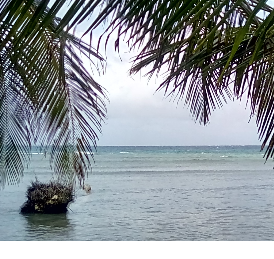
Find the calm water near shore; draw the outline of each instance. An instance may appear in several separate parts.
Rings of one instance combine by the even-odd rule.
[[[259,146],[208,146],[204,147],[99,147],[95,158],[96,162],[92,172],[87,181],[92,187],[92,193],[88,195],[81,190],[77,190],[77,200],[70,205],[70,211],[66,214],[54,215],[21,215],[18,210],[24,202],[26,189],[30,182],[37,176],[40,181],[50,180],[51,174],[47,157],[34,151],[30,166],[26,170],[25,175],[19,186],[8,186],[0,192],[0,240],[274,240],[274,177],[273,162],[270,158],[266,165]]]

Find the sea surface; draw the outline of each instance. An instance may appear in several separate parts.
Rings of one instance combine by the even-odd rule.
[[[269,159],[266,163],[259,146],[209,146],[131,147],[98,147],[98,151],[95,155],[95,165],[86,182],[92,186],[92,194],[87,194],[82,190],[76,190],[76,201],[70,205],[70,209],[66,214],[52,215],[23,215],[19,213],[20,206],[26,201],[25,194],[28,184],[37,177],[41,181],[50,180],[52,176],[47,157],[37,151],[33,152],[32,159],[19,186],[8,186],[0,192],[0,240],[145,240],[167,240],[274,240],[274,179],[273,160]]]

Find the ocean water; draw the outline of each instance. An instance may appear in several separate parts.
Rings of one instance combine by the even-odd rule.
[[[52,176],[47,157],[35,151],[30,164],[19,186],[8,186],[0,192],[0,240],[151,240],[274,240],[274,177],[273,162],[270,158],[266,164],[259,146],[193,146],[191,147],[98,147],[98,151],[95,155],[95,165],[86,182],[93,187],[90,195],[81,190],[77,190],[77,197],[75,202],[70,205],[70,209],[66,214],[52,215],[23,215],[19,213],[20,206],[24,203],[26,188],[35,177],[42,181],[50,180]]]

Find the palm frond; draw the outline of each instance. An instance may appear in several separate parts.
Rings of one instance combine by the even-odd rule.
[[[104,10],[105,15],[95,20],[89,29],[93,29],[105,19],[110,11],[115,8],[120,10],[108,28],[112,32],[114,26],[118,31],[118,36],[116,42],[118,48],[120,38],[126,34],[128,35],[128,42],[132,48],[142,46],[140,53],[135,60],[135,65],[131,68],[131,73],[136,73],[142,68],[148,66],[152,67],[148,74],[158,73],[163,70],[167,71],[166,78],[158,89],[164,89],[166,94],[172,94],[183,99],[191,108],[193,115],[203,123],[207,123],[211,110],[225,102],[225,93],[229,98],[231,95],[228,86],[231,82],[229,78],[231,74],[232,60],[235,54],[229,56],[228,53],[237,51],[238,47],[232,47],[241,28],[252,28],[260,24],[260,20],[256,15],[259,10],[266,9],[264,1],[257,1],[257,5],[252,9],[250,3],[256,4],[256,1],[180,1],[166,0],[160,1],[156,0],[147,2],[143,1],[129,1],[112,1]],[[227,74],[222,81],[224,70]],[[224,64],[223,55],[227,63]],[[216,61],[220,65],[216,68]],[[210,68],[214,64],[214,69]],[[218,85],[221,80],[222,84]]]
[[[96,82],[93,79],[85,68],[83,62],[77,55],[75,51],[79,49],[87,56],[91,53],[87,45],[72,35],[68,35],[66,44],[62,58],[63,69],[65,70],[64,78],[57,74],[58,81],[56,86],[60,94],[55,98],[47,94],[43,95],[45,99],[41,108],[43,110],[50,106],[50,113],[43,117],[42,113],[43,127],[42,132],[45,139],[46,137],[46,143],[51,143],[51,151],[54,170],[63,180],[70,181],[76,173],[80,180],[84,180],[91,163],[88,153],[93,157],[92,145],[96,147],[96,141],[98,140],[97,131],[101,132],[101,123],[103,118],[105,118],[106,110],[104,102],[105,95],[102,87]],[[97,58],[102,59],[98,54],[93,53]],[[70,172],[67,175],[63,172]],[[56,93],[51,91],[51,95]]]
[[[149,1],[135,0],[114,0],[106,2],[105,7],[98,16],[91,24],[86,33],[98,27],[111,14],[115,15],[105,32],[107,41],[110,34],[119,32],[114,47],[119,50],[119,43],[126,35],[129,47],[140,49],[130,72],[134,74],[144,68],[148,68],[148,76],[155,74],[163,75],[163,80],[157,90],[163,89],[165,95],[174,97],[184,101],[188,105],[193,116],[203,124],[207,123],[212,110],[226,102],[227,98],[241,98],[245,93],[250,103],[251,115],[256,115],[259,137],[263,141],[262,150],[267,144],[266,158],[274,156],[274,138],[273,129],[274,119],[273,96],[273,67],[272,63],[273,57],[274,9],[264,1],[254,0],[211,0],[207,1],[203,0],[182,1],[170,0],[153,0]]]
[[[25,160],[24,154],[29,154],[31,144],[41,144],[48,146],[54,171],[65,181],[77,175],[79,180],[83,180],[91,163],[88,152],[93,153],[92,145],[96,147],[97,133],[101,131],[101,124],[107,111],[104,102],[106,96],[104,90],[92,77],[82,60],[83,55],[87,61],[102,64],[103,58],[88,44],[67,32],[65,28],[70,20],[67,15],[60,19],[55,16],[66,1],[55,1],[51,8],[46,7],[50,1],[23,1],[9,0],[0,6],[0,15],[1,19],[0,28],[1,78],[1,104],[0,108],[1,132],[0,140],[1,184],[18,182],[24,168],[23,164]]]
[[[30,122],[32,114],[31,104],[23,93],[23,86],[22,79],[8,58],[8,51],[3,50],[0,54],[0,68],[1,74],[0,79],[1,83],[0,94],[0,166],[1,173],[0,174],[0,181],[2,188],[6,183],[13,184],[18,184],[20,181],[20,177],[23,175],[24,163],[29,157],[31,145],[31,139],[30,130],[27,123]]]

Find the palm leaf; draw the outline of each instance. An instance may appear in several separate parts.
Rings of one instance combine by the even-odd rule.
[[[23,173],[24,165],[24,161],[29,158],[28,155],[30,153],[31,143],[30,129],[28,127],[28,123],[30,120],[32,113],[31,104],[23,94],[21,94],[22,88],[22,79],[15,69],[13,65],[8,58],[8,51],[2,51],[1,54],[0,68],[1,72],[0,81],[1,79],[0,102],[0,162],[1,169],[0,178],[1,186],[3,186],[7,183],[14,184],[18,184]]]
[[[162,75],[163,80],[157,90],[163,89],[165,95],[174,97],[184,101],[188,105],[193,116],[202,123],[206,124],[212,111],[226,102],[226,98],[241,98],[245,93],[250,103],[251,115],[257,116],[259,138],[263,141],[262,149],[268,144],[266,152],[266,158],[274,155],[274,139],[273,130],[274,116],[272,83],[273,85],[273,67],[272,62],[274,26],[274,9],[264,1],[254,0],[235,0],[231,1],[219,0],[194,0],[190,1],[160,0],[143,1],[139,0],[114,0],[106,3],[104,9],[93,21],[85,34],[98,27],[110,14],[114,14],[114,18],[110,22],[104,34],[108,34],[106,42],[112,32],[119,33],[114,47],[119,50],[119,43],[126,35],[129,47],[141,49],[135,59],[130,73],[136,73],[146,67],[148,71],[147,75],[151,77],[154,73]]]
[[[29,154],[31,144],[41,144],[47,147],[50,153],[53,169],[65,183],[71,181],[77,175],[80,181],[84,179],[91,165],[89,151],[92,155],[93,150],[92,145],[96,147],[97,133],[101,131],[101,123],[105,116],[106,111],[104,100],[106,96],[102,87],[95,81],[85,67],[82,59],[83,55],[86,60],[102,65],[103,59],[92,47],[64,30],[69,21],[68,16],[60,19],[55,16],[66,1],[55,1],[51,8],[47,7],[49,1],[22,1],[10,0],[1,5],[0,14],[1,20],[0,29],[1,77],[1,97],[0,116],[1,134],[0,138],[1,184],[18,182],[23,172],[24,162],[29,158],[24,155]]]

